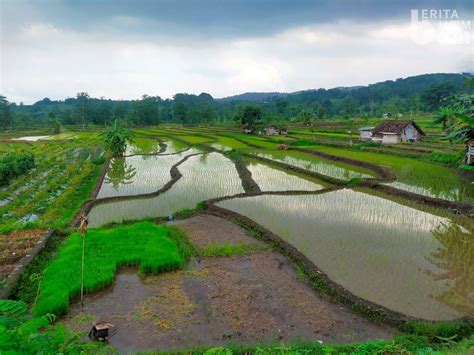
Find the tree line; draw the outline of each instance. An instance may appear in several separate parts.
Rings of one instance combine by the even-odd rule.
[[[116,120],[123,122],[128,126],[146,126],[164,123],[175,123],[189,125],[234,122],[242,122],[243,115],[259,121],[277,123],[302,122],[328,118],[377,117],[384,115],[413,115],[436,111],[443,105],[442,98],[456,94],[465,93],[473,88],[466,88],[463,79],[466,75],[456,74],[426,74],[393,81],[388,81],[361,87],[310,90],[288,94],[284,93],[249,93],[217,100],[207,93],[195,94],[179,93],[171,99],[163,99],[158,96],[143,95],[139,100],[114,100],[103,98],[92,98],[85,92],[80,92],[73,98],[57,101],[46,98],[31,105],[10,103],[5,96],[0,96],[0,128],[6,129],[15,128],[20,129],[40,125],[78,125],[84,127],[88,125],[110,125]]]

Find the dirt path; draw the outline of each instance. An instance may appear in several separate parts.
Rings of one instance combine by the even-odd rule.
[[[392,331],[389,327],[374,323],[355,315],[337,304],[332,303],[318,296],[307,284],[300,280],[292,266],[279,254],[269,251],[260,251],[249,255],[225,257],[203,258],[192,260],[187,269],[157,276],[139,277],[134,269],[123,270],[117,277],[113,287],[102,293],[87,297],[83,316],[78,304],[73,305],[64,322],[76,330],[88,330],[93,319],[109,321],[117,326],[117,331],[109,342],[121,352],[134,350],[175,349],[203,346],[222,345],[228,343],[288,342],[294,340],[322,341],[326,343],[340,343],[390,337]],[[227,221],[213,216],[199,216],[177,224],[187,231],[192,241],[202,246],[219,243],[261,243],[247,236],[243,230]]]

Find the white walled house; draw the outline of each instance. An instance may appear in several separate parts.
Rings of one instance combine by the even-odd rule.
[[[376,127],[361,127],[363,128],[359,128],[359,137],[360,141],[371,141],[372,139],[372,130]]]
[[[264,133],[264,134],[268,136],[276,136],[280,134],[280,133],[279,129],[275,126],[270,126],[263,129]]]
[[[425,134],[417,124],[412,120],[385,120],[372,130],[372,141],[380,142],[388,144],[392,144],[401,142],[412,141],[419,141]]]

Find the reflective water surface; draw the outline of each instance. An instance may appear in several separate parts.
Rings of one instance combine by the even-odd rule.
[[[268,159],[280,161],[287,164],[315,172],[321,174],[340,179],[347,180],[354,178],[365,178],[373,176],[369,170],[346,164],[332,161],[314,156],[307,155],[296,152],[284,152],[276,151],[278,152],[259,153],[255,154]]]
[[[210,153],[191,157],[178,168],[184,176],[169,190],[158,196],[151,198],[141,198],[97,205],[89,213],[90,226],[94,227],[113,222],[120,222],[124,220],[150,217],[165,216],[185,208],[193,208],[201,201],[216,197],[235,194],[244,192],[239,176],[232,161],[217,153]]]
[[[171,179],[170,172],[171,167],[185,157],[184,153],[175,155],[155,156],[138,155],[130,157],[120,157],[112,159],[106,176],[97,197],[100,198],[115,196],[123,196],[150,193],[159,190]]]
[[[447,190],[437,191],[432,187],[428,187],[418,186],[411,184],[406,184],[399,181],[384,184],[392,187],[410,192],[430,197],[443,199],[451,201],[459,201],[463,200],[463,195],[458,187],[451,190]]]
[[[262,191],[274,191],[297,190],[307,190],[309,191],[322,189],[323,186],[294,175],[289,174],[283,171],[258,163],[251,162],[247,167],[252,175],[252,179],[255,181]]]
[[[278,235],[301,251],[334,281],[358,296],[397,311],[413,316],[432,320],[451,319],[474,314],[474,236],[472,228],[467,230],[454,224],[448,219],[415,209],[378,197],[346,189],[317,195],[291,196],[267,195],[222,201],[218,205],[249,217]]]

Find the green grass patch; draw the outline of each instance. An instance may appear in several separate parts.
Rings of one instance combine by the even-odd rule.
[[[168,351],[157,351],[152,354],[206,354],[235,355],[250,355],[277,354],[281,355],[292,354],[394,354],[410,353],[419,354],[471,354],[474,343],[474,337],[466,338],[460,342],[443,345],[430,343],[426,338],[418,336],[404,335],[399,335],[389,340],[378,340],[338,345],[328,345],[318,342],[302,342],[263,344],[230,344],[226,346],[214,347],[205,347]]]
[[[216,245],[210,244],[203,248],[199,248],[197,251],[198,254],[203,257],[219,257],[240,256],[253,253],[264,250],[268,249],[268,247],[264,246],[248,244],[240,243],[236,245],[225,243],[222,245]]]
[[[137,266],[142,273],[156,273],[176,269],[184,265],[186,255],[181,252],[177,243],[172,239],[176,237],[176,230],[162,225],[158,225],[148,222],[144,222],[129,226],[119,227],[111,229],[92,229],[87,232],[85,254],[85,279],[84,288],[86,293],[91,293],[110,285],[113,281],[118,268],[122,266]],[[68,237],[59,250],[56,258],[45,271],[43,281],[41,285],[39,300],[33,310],[34,314],[40,316],[48,313],[63,314],[67,312],[70,300],[80,293],[81,283],[81,270],[82,238],[80,234],[76,233]]]

